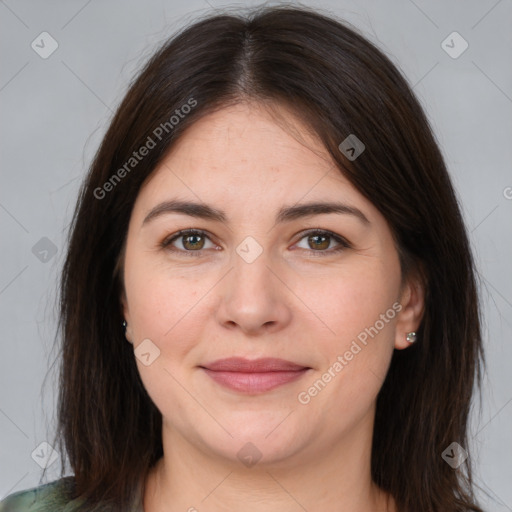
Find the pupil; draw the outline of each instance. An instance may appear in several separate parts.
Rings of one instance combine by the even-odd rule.
[[[317,249],[318,248],[325,248],[325,241],[329,238],[323,235],[314,235],[309,238],[317,239],[316,240],[314,243]],[[321,241],[319,241],[319,239],[324,239]],[[329,245],[328,241],[327,243],[327,247]]]
[[[201,238],[201,236],[199,235],[189,235],[187,236],[186,237],[186,241],[187,239],[186,245],[188,244],[194,247],[195,247],[200,244],[200,240],[198,241],[196,240]],[[195,243],[194,241],[190,242],[191,239],[196,239]]]

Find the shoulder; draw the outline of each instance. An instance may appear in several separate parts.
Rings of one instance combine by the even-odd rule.
[[[73,496],[75,485],[74,477],[68,476],[52,482],[11,494],[0,501],[0,512],[65,512],[66,506],[73,500]]]

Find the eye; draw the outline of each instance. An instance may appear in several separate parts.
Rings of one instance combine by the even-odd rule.
[[[160,244],[162,248],[168,249],[173,252],[178,252],[190,256],[200,256],[203,249],[214,248],[216,247],[211,241],[205,232],[201,230],[189,229],[187,230],[182,230],[172,236],[167,238]],[[205,247],[205,244],[208,239],[212,245],[212,247]],[[176,240],[181,247],[172,246]]]
[[[164,240],[160,245],[167,250],[189,256],[201,256],[203,250],[211,248],[218,250],[218,248],[211,240],[205,231],[194,229],[186,229],[172,235]],[[344,239],[344,238],[329,231],[318,229],[314,229],[301,233],[301,240],[306,239],[307,248],[296,244],[296,246],[311,253],[311,256],[325,256],[340,252],[352,246]],[[205,246],[207,241],[212,245],[209,247]],[[332,241],[339,245],[332,247]],[[177,241],[181,247],[174,245]]]
[[[328,255],[339,252],[351,247],[349,243],[344,238],[329,231],[316,229],[301,233],[302,237],[300,240],[306,239],[306,243],[308,247],[301,247],[301,249],[309,250],[309,252],[318,253],[313,256],[319,256]],[[338,245],[332,248],[331,244],[334,240]]]

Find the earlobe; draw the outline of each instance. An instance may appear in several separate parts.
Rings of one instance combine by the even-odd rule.
[[[125,337],[127,341],[133,344],[132,333],[131,329],[129,325],[130,318],[125,291],[123,290],[120,298],[123,315],[124,319],[122,323],[122,328],[124,332]]]
[[[126,321],[123,321],[123,324],[124,334],[127,341],[133,344],[132,334],[131,330]]]
[[[402,307],[397,317],[395,336],[395,348],[401,350],[406,348],[417,341],[417,333],[423,317],[424,309],[425,293],[423,284],[418,275],[410,278],[407,283],[403,288],[400,300]]]

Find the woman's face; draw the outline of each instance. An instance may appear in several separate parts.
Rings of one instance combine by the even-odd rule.
[[[312,458],[341,446],[349,447],[372,431],[375,400],[387,371],[394,348],[406,348],[405,333],[418,327],[421,301],[414,287],[402,283],[398,256],[388,224],[378,210],[341,175],[319,142],[309,136],[288,111],[281,110],[284,117],[300,131],[306,143],[301,143],[259,107],[243,105],[223,109],[199,120],[185,133],[138,194],[130,220],[124,265],[125,295],[122,300],[130,339],[135,345],[139,373],[151,398],[163,415],[164,438],[200,449],[203,453],[249,465],[261,458],[261,463]],[[280,366],[253,368],[206,369],[215,361],[234,357],[247,359],[278,358],[298,365],[292,369]],[[189,204],[181,209],[171,207],[177,202]],[[201,231],[195,234],[177,232],[190,229]]]

